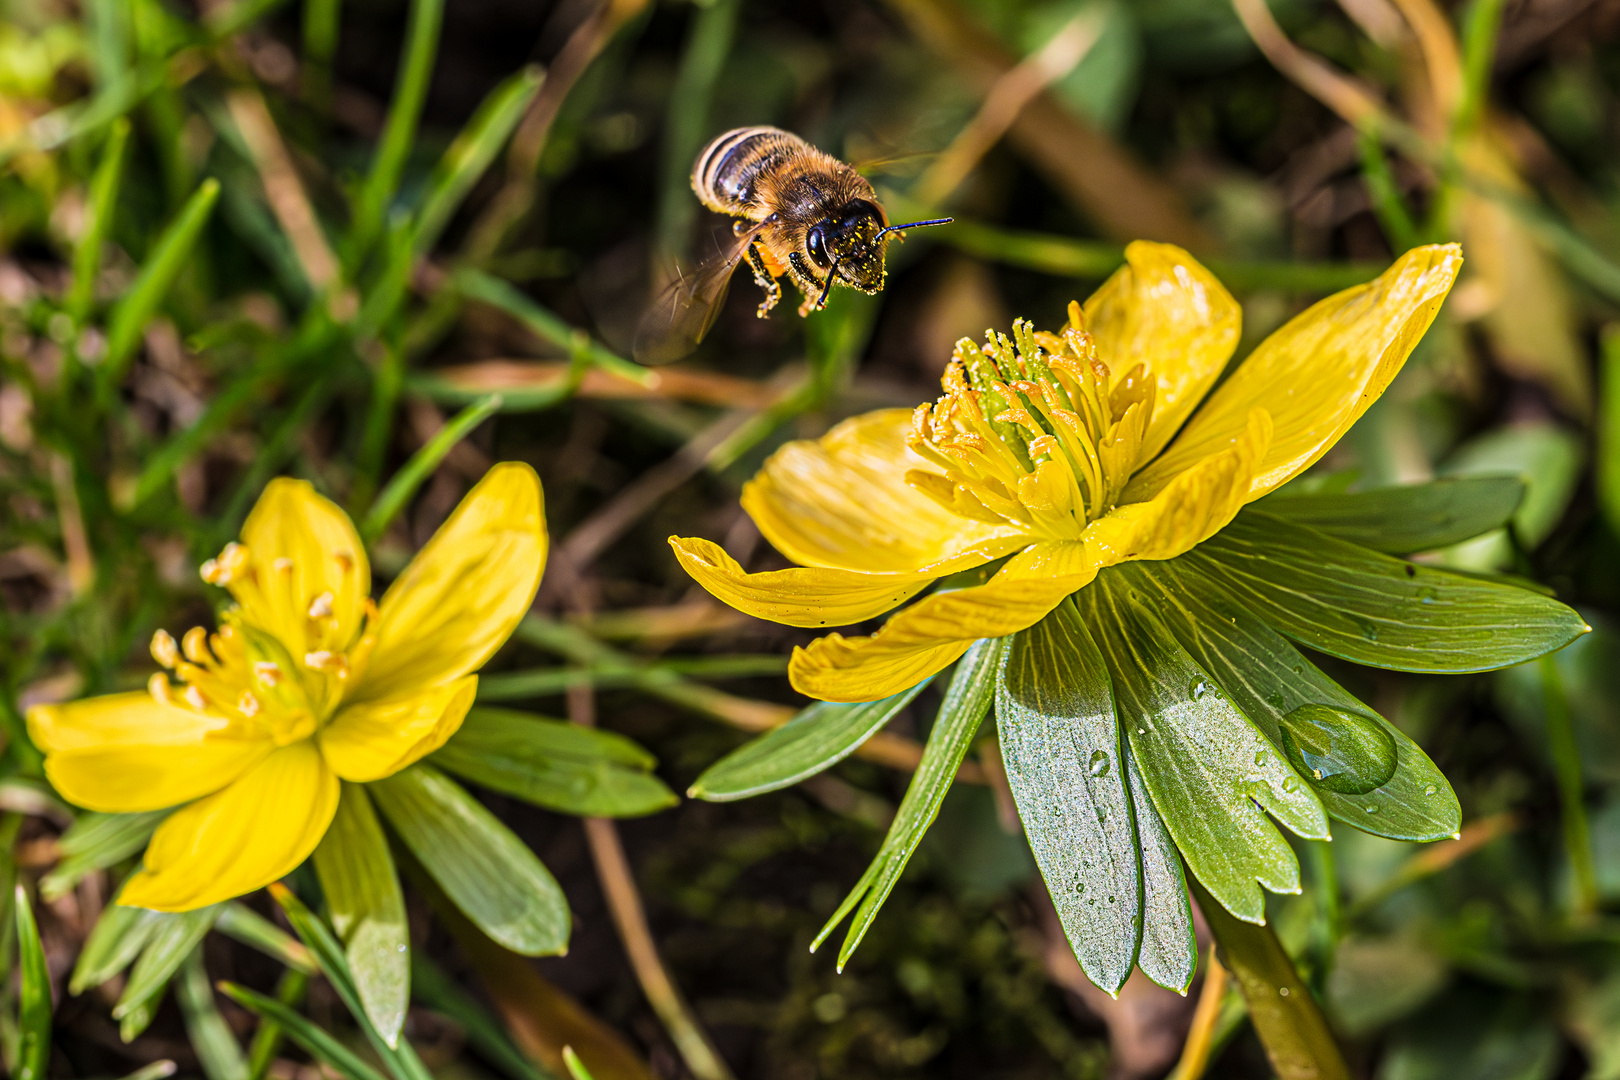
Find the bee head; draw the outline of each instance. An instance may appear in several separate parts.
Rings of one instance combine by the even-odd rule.
[[[829,272],[836,263],[838,277],[846,283],[867,293],[876,293],[882,288],[884,279],[884,246],[882,238],[886,224],[882,210],[870,201],[858,199],[846,204],[837,214],[826,218],[812,226],[806,234],[805,247],[807,256],[821,272]]]

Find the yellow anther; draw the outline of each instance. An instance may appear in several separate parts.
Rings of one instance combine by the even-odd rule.
[[[165,668],[173,669],[179,660],[179,655],[177,643],[170,633],[160,628],[152,637],[150,647],[151,654],[156,662]]]
[[[181,647],[186,659],[199,666],[210,666],[214,661],[213,657],[207,650],[207,633],[201,626],[190,628],[182,638]]]
[[[308,617],[312,619],[321,619],[330,618],[334,611],[334,594],[330,591],[325,591],[312,602],[308,611]]]
[[[352,571],[355,566],[355,561],[352,555],[345,551],[335,552],[333,557],[339,568],[342,573],[346,574]]]
[[[171,685],[167,676],[162,672],[152,674],[147,683],[148,693],[159,705],[172,705]]]
[[[316,650],[305,654],[304,660],[305,666],[311,669],[330,673],[341,679],[346,678],[349,672],[349,665],[346,657],[341,654],[328,650]]]
[[[272,564],[273,569],[279,573],[288,574],[294,569],[294,563],[292,559],[286,556],[276,557]]]
[[[267,661],[259,661],[253,663],[253,672],[260,685],[266,688],[273,688],[282,680],[281,670],[275,662]]]
[[[244,690],[238,699],[237,708],[243,715],[250,718],[256,716],[260,710],[260,703],[251,691]]]
[[[245,569],[249,560],[249,554],[246,548],[236,542],[226,544],[219,556],[205,561],[200,568],[201,577],[208,583],[221,586],[227,585]]]
[[[194,685],[188,685],[182,697],[190,707],[199,711],[206,709],[208,701],[205,695]]]

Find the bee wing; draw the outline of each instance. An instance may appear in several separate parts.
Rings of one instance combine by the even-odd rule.
[[[712,326],[727,294],[732,274],[758,233],[758,228],[753,228],[736,237],[730,245],[689,274],[681,274],[663,290],[643,315],[638,327],[633,349],[634,358],[640,363],[654,365],[673,362],[690,354]]]

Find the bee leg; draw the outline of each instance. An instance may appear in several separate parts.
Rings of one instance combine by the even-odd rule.
[[[766,295],[756,312],[760,319],[768,318],[770,312],[779,302],[781,295],[781,284],[769,273],[757,244],[751,244],[748,249],[747,258],[756,282]]]

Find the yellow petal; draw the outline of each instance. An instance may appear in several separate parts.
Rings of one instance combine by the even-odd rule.
[[[1129,560],[1160,560],[1173,558],[1189,550],[1226,526],[1249,499],[1255,474],[1266,454],[1272,440],[1272,424],[1264,410],[1252,409],[1238,438],[1219,452],[1179,474],[1149,502],[1122,505],[1089,526],[1083,536],[1098,552],[1099,565],[1110,565]]]
[[[305,740],[277,750],[220,792],[175,812],[160,825],[146,849],[143,870],[132,877],[119,896],[119,904],[167,911],[191,910],[245,894],[277,880],[298,866],[316,847],[335,814],[340,784],[311,741]]]
[[[539,480],[532,468],[518,462],[496,465],[466,497],[385,594],[380,606],[375,645],[353,699],[374,700],[398,698],[448,683],[480,667],[507,639],[532,602],[545,562],[548,544]]]
[[[227,721],[159,703],[142,691],[91,698],[71,703],[33,707],[27,714],[29,732],[36,745],[46,753],[46,774],[60,794],[75,805],[102,812],[139,812],[172,806],[213,793],[228,784],[274,749],[268,740],[246,740],[222,734]]]
[[[464,677],[444,686],[407,696],[345,705],[318,736],[320,750],[329,767],[343,780],[359,782],[371,781],[387,777],[441,747],[460,726],[476,695],[477,676]]]
[[[718,545],[704,539],[671,537],[669,541],[684,569],[711,594],[744,613],[788,625],[814,628],[852,624],[881,614],[914,595],[937,577],[988,562],[1007,552],[993,543],[983,550],[968,552],[929,572],[899,573],[869,573],[821,567],[798,568],[749,574]],[[1020,547],[1025,541],[1017,539],[1002,542]]]
[[[790,681],[801,694],[829,701],[868,701],[895,694],[939,670],[959,657],[975,640],[1013,633],[1037,622],[1068,595],[1093,580],[1099,566],[1099,551],[1082,540],[1040,543],[1015,556],[986,585],[934,594],[895,614],[875,635],[850,639],[834,633],[795,651],[789,666]]]
[[[330,616],[321,616],[341,639],[335,647],[346,646],[359,626],[364,603],[370,592],[369,565],[362,542],[346,513],[304,481],[280,477],[268,485],[245,522],[240,536],[252,559],[258,586],[251,600],[240,588],[234,589],[255,620],[285,645],[305,651],[311,609],[324,610],[323,596],[330,593]],[[313,645],[331,646],[331,642],[321,641]]]
[[[932,464],[910,449],[907,439],[912,423],[912,411],[895,409],[869,413],[841,422],[819,440],[789,442],[770,457],[760,472],[743,488],[742,505],[768,541],[788,558],[803,565],[866,572],[909,573],[936,567],[990,541],[1019,536],[1016,530],[963,519],[911,487],[904,478],[909,470],[937,471]]]
[[[1463,263],[1459,246],[1452,244],[1421,247],[1408,252],[1375,281],[1337,293],[1297,316],[1261,344],[1213,395],[1159,459],[1135,478],[1124,493],[1128,501],[1143,501],[1163,489],[1176,475],[1222,449],[1245,428],[1250,410],[1259,407],[1268,411],[1275,429],[1271,444],[1256,473],[1248,499],[1258,498],[1317,461],[1385,390],[1435,316]]]
[[[1167,443],[1210,388],[1230,358],[1241,333],[1241,307],[1214,276],[1179,246],[1137,240],[1126,248],[1126,263],[1083,305],[1088,329],[1095,338],[1098,354],[1116,380],[1141,361],[1157,382],[1154,410],[1138,461],[1147,461]]]

